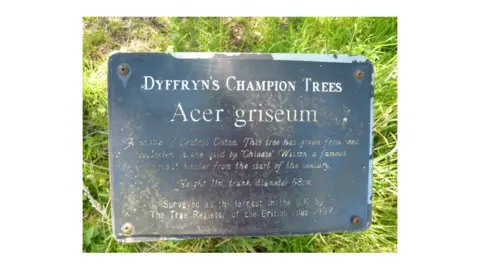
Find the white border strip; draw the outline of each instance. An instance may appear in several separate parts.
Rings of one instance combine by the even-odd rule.
[[[327,54],[297,54],[275,53],[245,53],[223,52],[171,52],[170,55],[176,58],[181,59],[210,59],[216,56],[236,56],[240,57],[246,55],[260,55],[271,56],[273,60],[294,61],[326,62],[346,63],[361,62],[365,62],[369,61],[366,57],[358,55],[349,55],[341,54],[343,55]]]

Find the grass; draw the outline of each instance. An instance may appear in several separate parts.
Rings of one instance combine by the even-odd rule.
[[[397,247],[397,47],[397,18],[348,18],[290,18],[282,17],[260,18],[225,17],[219,18],[96,18],[84,18],[83,61],[83,176],[84,187],[83,206],[83,252],[253,252],[257,251],[278,252],[397,252]],[[179,241],[161,241],[148,243],[120,244],[112,237],[110,215],[107,126],[106,61],[109,55],[118,51],[149,51],[164,52],[169,50],[200,52],[214,51],[245,52],[324,53],[360,54],[369,58],[375,64],[375,110],[373,223],[369,230],[359,233],[322,234],[291,237],[214,238]]]

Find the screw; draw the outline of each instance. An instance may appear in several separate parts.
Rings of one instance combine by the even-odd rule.
[[[125,223],[122,227],[121,229],[124,234],[127,235],[131,234],[132,233],[134,228],[132,224],[128,223]]]
[[[120,74],[125,76],[129,73],[129,69],[127,65],[123,64],[119,66],[119,68]]]
[[[356,216],[354,216],[351,218],[351,222],[354,224],[359,224],[361,220],[360,217]]]
[[[364,75],[364,73],[362,71],[358,70],[354,72],[354,75],[355,79],[359,80],[363,79]]]

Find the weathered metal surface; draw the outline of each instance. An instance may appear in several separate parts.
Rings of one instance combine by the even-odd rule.
[[[185,53],[121,53],[111,56],[108,65],[109,145],[113,225],[114,236],[121,241],[140,241],[218,236],[290,235],[364,230],[371,224],[372,196],[373,82],[373,65],[362,56],[291,54]]]

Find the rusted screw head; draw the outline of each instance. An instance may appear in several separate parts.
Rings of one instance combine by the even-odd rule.
[[[119,70],[120,74],[124,76],[128,74],[129,72],[129,67],[127,65],[123,64],[119,66]]]
[[[134,228],[132,224],[128,223],[125,223],[122,227],[121,229],[124,234],[127,235],[131,234],[132,233]]]
[[[351,222],[354,224],[359,224],[361,220],[360,217],[356,216],[354,216],[351,218]]]
[[[359,80],[363,79],[364,75],[364,73],[362,71],[358,70],[354,72],[354,75],[355,79]]]

